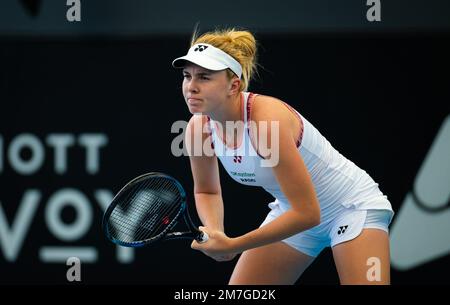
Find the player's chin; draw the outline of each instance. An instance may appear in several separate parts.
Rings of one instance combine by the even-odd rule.
[[[204,101],[201,100],[189,99],[186,102],[186,104],[188,108],[191,113],[197,113],[204,112],[206,106]]]
[[[234,259],[235,255],[225,255],[221,256],[213,256],[212,258],[219,262],[223,262],[230,261]]]
[[[191,114],[196,114],[205,112],[203,110],[203,107],[199,106],[196,106],[188,105],[188,108]]]

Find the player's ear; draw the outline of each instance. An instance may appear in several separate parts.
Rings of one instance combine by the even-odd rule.
[[[235,77],[233,77],[231,81],[230,88],[230,95],[234,95],[239,93],[241,81],[239,78]]]

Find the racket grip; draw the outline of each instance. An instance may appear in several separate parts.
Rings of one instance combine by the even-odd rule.
[[[207,240],[208,242],[209,236],[206,232],[200,232],[200,233],[197,238],[196,237],[197,242],[202,243],[206,242]]]

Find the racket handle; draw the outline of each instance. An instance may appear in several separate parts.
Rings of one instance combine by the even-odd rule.
[[[201,231],[196,239],[198,243],[203,243],[207,241],[208,241],[209,237],[209,235],[205,232],[203,232]]]

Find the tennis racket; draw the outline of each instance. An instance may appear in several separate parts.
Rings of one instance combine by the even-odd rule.
[[[205,232],[201,232],[192,221],[187,210],[186,194],[180,183],[172,177],[163,173],[151,172],[135,178],[126,184],[115,196],[105,212],[102,225],[105,234],[109,240],[116,244],[127,247],[138,247],[164,240],[179,239],[187,239],[196,240],[201,243],[208,241],[208,236]],[[173,227],[183,219],[188,231],[175,231]]]

